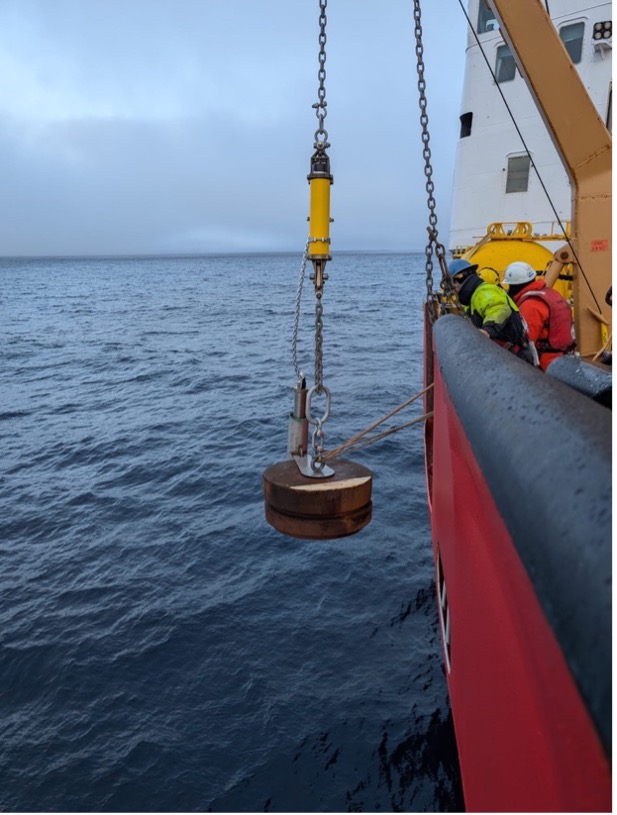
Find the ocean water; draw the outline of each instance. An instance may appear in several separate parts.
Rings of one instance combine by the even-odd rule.
[[[348,456],[374,473],[372,523],[355,536],[324,542],[283,537],[263,520],[262,471],[286,456],[287,424],[295,381],[291,347],[294,307],[301,254],[123,259],[1,259],[0,494],[0,811],[456,811],[463,805],[439,636],[419,424]],[[423,255],[341,254],[330,261],[324,295],[324,382],[332,391],[331,415],[324,427],[327,449],[342,443],[421,389],[421,304],[424,292]],[[306,280],[298,346],[300,363],[313,384],[314,293]],[[419,403],[386,424],[389,428],[422,413]]]

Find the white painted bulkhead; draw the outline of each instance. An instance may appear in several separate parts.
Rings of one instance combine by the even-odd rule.
[[[570,220],[570,186],[561,162],[520,73],[516,69],[512,79],[496,83],[472,33],[468,32],[465,73],[460,115],[470,134],[459,136],[454,175],[449,248],[472,245],[485,234],[488,224],[497,221],[506,222],[529,221],[534,224],[534,231],[541,234],[558,229],[556,218],[534,170],[530,167],[526,190],[506,192],[509,159],[526,156],[526,150],[499,93],[500,87],[561,220]],[[576,66],[603,120],[609,116],[612,44],[611,36],[593,40],[594,24],[612,20],[611,2],[592,4],[578,0],[546,0],[553,22],[564,37],[569,32],[582,33],[580,60]],[[505,45],[495,21],[484,18],[481,23],[485,30],[478,33],[479,42],[495,74],[499,48]],[[477,30],[479,23],[479,6],[485,0],[470,0],[468,8],[469,19]]]

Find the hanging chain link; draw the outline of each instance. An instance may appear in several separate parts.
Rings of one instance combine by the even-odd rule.
[[[315,320],[315,393],[320,394],[324,391],[323,378],[323,317],[322,290],[317,290],[316,295]]]
[[[445,246],[439,242],[436,209],[436,203],[434,195],[435,187],[432,177],[433,171],[431,161],[430,136],[428,126],[428,121],[424,56],[422,33],[420,0],[414,0],[414,13],[417,65],[420,115],[420,122],[422,129],[423,155],[425,163],[424,171],[426,179],[427,200],[429,213],[428,242],[425,250],[426,260],[426,276],[427,298],[428,303],[435,301],[438,296],[434,290],[433,269],[433,252],[436,256],[442,273],[442,286],[446,295],[451,296],[454,292],[447,267]]]
[[[330,408],[330,391],[323,383],[323,283],[328,278],[324,271],[325,259],[312,257],[314,268],[311,278],[315,283],[316,304],[315,309],[315,383],[306,393],[306,418],[314,427],[312,439],[313,454],[310,467],[317,473],[324,471],[325,439],[323,425],[329,416]],[[326,90],[325,86],[326,74],[326,18],[327,0],[319,0],[318,100],[312,106],[316,113],[318,127],[314,135],[314,146],[316,153],[312,160],[317,156],[325,162],[323,166],[329,171],[329,161],[325,150],[330,146],[324,123],[327,113]],[[298,382],[305,386],[305,378],[298,361],[298,336],[301,313],[301,302],[311,241],[329,242],[329,238],[309,236],[303,254],[296,296],[292,344],[293,364]],[[314,416],[312,412],[312,398],[314,394],[320,395],[325,394],[326,402],[323,417]],[[311,172],[316,164],[312,163]]]
[[[318,60],[319,64],[318,75],[319,84],[318,91],[318,101],[312,106],[316,111],[316,115],[319,123],[319,127],[315,132],[315,147],[318,149],[324,149],[330,146],[328,143],[328,134],[324,126],[324,121],[327,115],[327,108],[325,82],[326,76],[325,64],[326,62],[326,52],[325,48],[327,39],[326,33],[327,15],[326,17],[327,0],[320,0],[320,9],[319,24],[320,30],[318,42],[319,42],[319,49]]]
[[[323,378],[323,317],[322,290],[317,290],[316,295],[315,322],[315,393],[320,394],[324,391]],[[297,349],[299,325],[301,314],[301,299],[305,279],[309,242],[307,241],[302,260],[296,296],[294,322],[292,337],[292,353],[294,369],[298,380],[304,379],[304,374],[299,366]]]
[[[320,273],[321,280],[315,289],[316,302],[315,311],[315,384],[311,391],[319,395],[326,393],[326,409],[323,418],[314,417],[310,420],[315,429],[312,436],[313,458],[311,465],[314,472],[320,472],[324,469],[325,435],[323,429],[323,424],[329,415],[330,391],[323,383],[323,280],[325,276],[322,269]],[[326,30],[327,18],[326,14],[327,0],[320,0],[319,5],[320,13],[319,17],[318,90],[318,101],[312,106],[315,110],[319,126],[314,135],[315,140],[314,146],[318,152],[323,154],[330,145],[328,141],[328,133],[324,126],[324,122],[327,115],[327,107],[325,81],[326,77],[326,45],[327,39]]]
[[[327,115],[327,107],[325,81],[326,77],[326,47],[327,37],[326,32],[327,18],[326,14],[327,0],[319,0],[319,33],[318,42],[319,46],[318,59],[318,101],[311,106],[315,109],[319,126],[314,135],[315,142],[314,147],[320,151],[325,151],[329,147],[327,131],[324,126],[324,122]],[[298,380],[304,379],[304,375],[299,366],[297,352],[297,345],[301,306],[301,299],[304,282],[310,241],[315,239],[308,238],[303,255],[296,297],[294,325],[292,339],[292,346],[293,364]],[[319,288],[316,292],[316,315],[315,324],[316,330],[315,381],[317,393],[321,393],[323,389],[323,307],[321,301],[322,292]]]
[[[292,336],[292,355],[294,368],[298,382],[304,380],[304,374],[299,366],[297,349],[299,325],[301,313],[301,304],[302,292],[304,284],[308,254],[309,241],[307,241],[303,255],[296,294],[294,324]]]

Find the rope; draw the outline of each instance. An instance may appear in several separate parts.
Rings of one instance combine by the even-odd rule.
[[[399,412],[425,394],[434,386],[431,384],[394,409],[384,417],[376,421],[364,430],[357,434],[349,440],[330,451],[324,457],[324,461],[332,460],[346,450],[352,447],[363,447],[411,425],[425,420],[433,415],[431,412],[396,428],[391,429],[362,442],[359,441],[377,427]]]
[[[380,433],[363,441],[359,441],[353,444],[349,444],[343,445],[327,454],[324,458],[325,461],[331,460],[340,454],[344,450],[348,450],[353,446],[354,450],[358,450],[368,446],[373,443],[381,440],[386,437],[415,424],[426,421],[428,419],[433,417],[433,411],[430,412],[399,426]]]
[[[612,342],[612,332],[608,333],[608,338],[606,342],[598,352],[592,357],[592,361],[597,361],[601,357],[603,353],[607,351]]]

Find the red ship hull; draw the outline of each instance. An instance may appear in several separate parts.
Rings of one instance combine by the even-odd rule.
[[[436,573],[447,674],[467,810],[475,811],[611,811],[610,741],[611,671],[610,608],[610,412],[499,349],[460,318],[446,316],[436,321],[433,344],[428,330],[426,369],[435,386],[428,406],[435,412],[426,429],[427,477]],[[593,491],[583,525],[571,512],[581,512],[581,491]],[[583,447],[593,472],[576,473],[576,462]],[[600,447],[608,432],[608,455]]]

